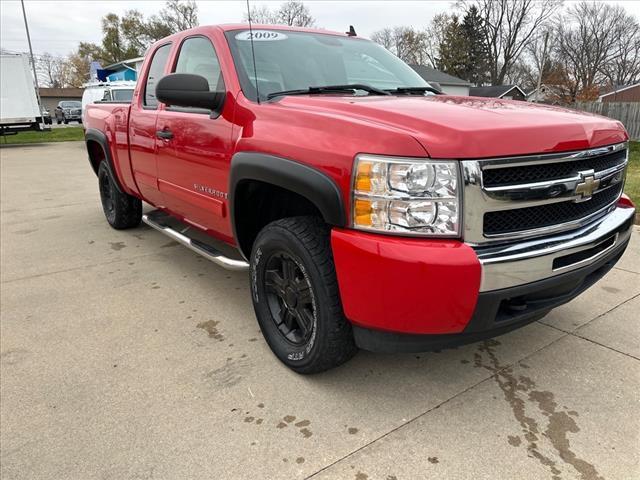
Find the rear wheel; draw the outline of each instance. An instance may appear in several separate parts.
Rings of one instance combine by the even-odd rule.
[[[98,171],[99,187],[102,205],[105,216],[109,224],[116,229],[125,229],[135,227],[140,224],[142,216],[142,204],[141,200],[118,190],[112,179],[106,164],[103,160],[100,164]]]
[[[321,219],[314,217],[292,217],[270,223],[259,234],[254,244],[251,256],[251,278],[253,303],[260,327],[267,342],[276,356],[291,369],[299,373],[316,373],[335,367],[349,360],[356,352],[351,326],[343,314],[329,240],[329,229]]]

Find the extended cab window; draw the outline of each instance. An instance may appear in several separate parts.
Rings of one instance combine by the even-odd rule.
[[[175,69],[175,73],[185,73],[199,75],[205,78],[208,82],[210,91],[220,91],[224,90],[224,83],[222,77],[220,65],[213,46],[207,38],[201,37],[193,37],[185,40],[181,47]]]
[[[154,55],[150,67],[145,87],[144,106],[156,107],[158,103],[155,94],[156,83],[164,76],[165,66],[169,56],[171,44],[166,44],[157,49]]]

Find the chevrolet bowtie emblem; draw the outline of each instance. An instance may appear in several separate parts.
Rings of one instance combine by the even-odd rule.
[[[597,190],[600,184],[600,179],[596,179],[592,170],[587,172],[580,172],[581,180],[577,184],[575,188],[575,194],[580,195],[582,200],[587,199],[591,197],[595,190]]]

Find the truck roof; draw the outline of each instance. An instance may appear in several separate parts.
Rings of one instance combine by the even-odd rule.
[[[251,23],[251,28],[256,30],[259,29],[280,30],[287,31],[297,31],[322,34],[335,35],[344,37],[348,36],[346,32],[338,32],[329,30],[314,28],[298,27],[282,25],[262,24],[255,24]],[[193,33],[206,31],[212,29],[216,29],[224,31],[223,32],[236,30],[249,29],[249,23],[233,23],[231,24],[227,24],[209,25],[201,26],[176,34],[177,35],[187,32]]]

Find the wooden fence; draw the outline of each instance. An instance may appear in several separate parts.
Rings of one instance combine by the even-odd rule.
[[[586,111],[619,120],[624,124],[632,140],[640,141],[640,102],[577,102],[573,107],[578,110]]]

